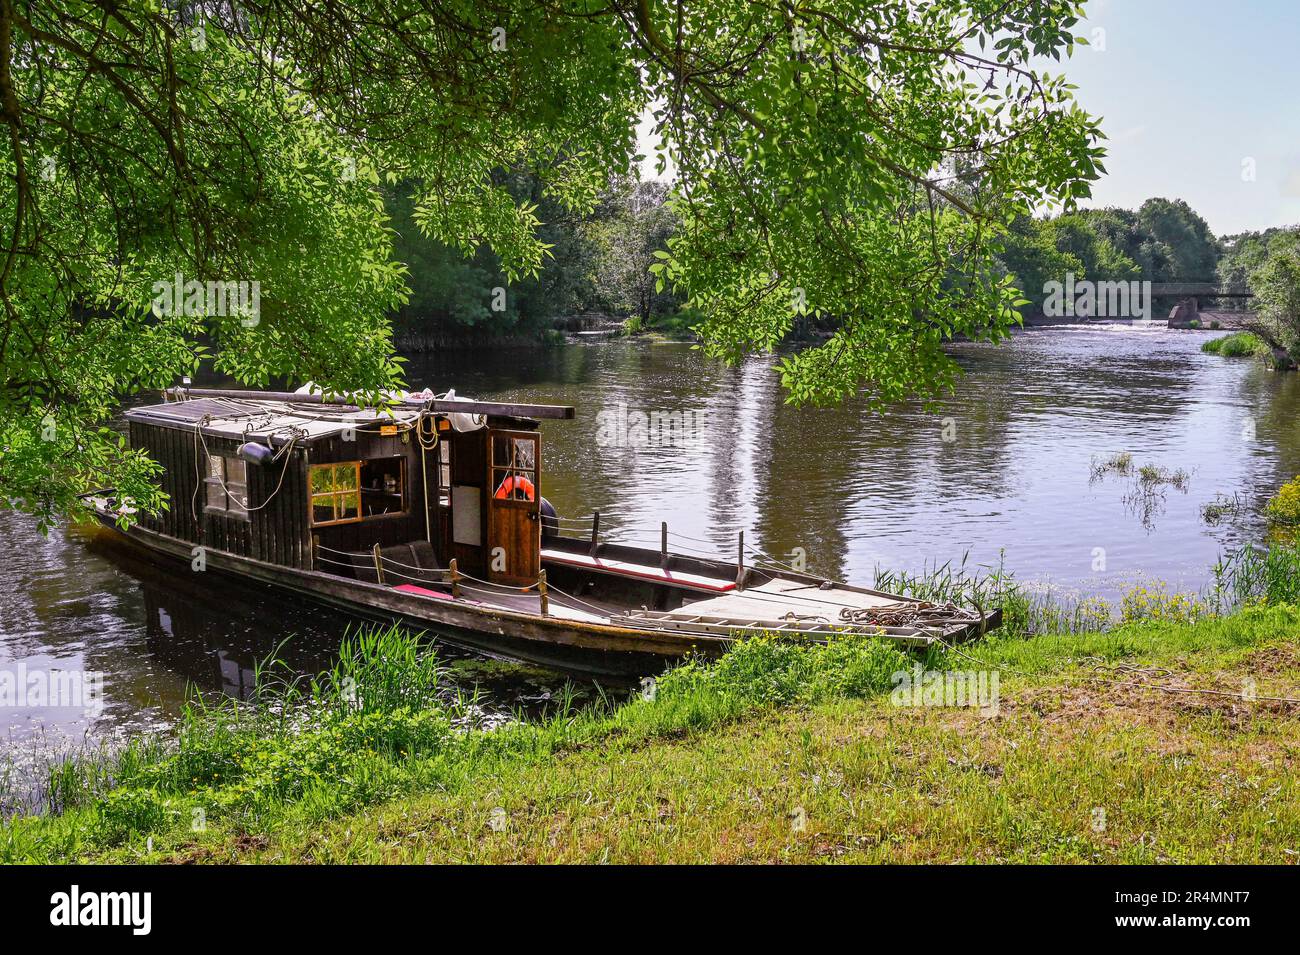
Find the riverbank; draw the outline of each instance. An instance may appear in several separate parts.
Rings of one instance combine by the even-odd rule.
[[[1265,698],[1300,696],[1300,608],[1283,605],[1182,622],[1150,619],[1106,632],[995,637],[961,651],[939,651],[921,660],[874,641],[846,641],[822,647],[748,641],[716,664],[678,668],[622,707],[557,712],[552,719],[482,731],[457,729],[458,704],[432,700],[437,678],[429,660],[393,636],[334,673],[360,681],[360,700],[309,726],[242,723],[232,714],[195,713],[178,749],[165,754],[145,744],[100,774],[69,772],[63,782],[61,815],[13,820],[0,829],[0,860],[41,862],[794,861],[1294,862],[1300,847],[1300,804],[1295,765],[1300,746],[1300,709]],[[934,706],[895,694],[896,674],[919,665],[929,671],[993,673],[994,707]]]
[[[1260,694],[1295,693],[1300,681],[1295,610],[1277,610],[1194,627],[1147,625],[1110,638],[1090,636],[1046,652],[1027,648],[991,647],[990,663],[1026,666],[1033,677],[1007,676],[996,717],[971,708],[893,707],[887,697],[830,700],[815,706],[755,709],[748,717],[711,730],[568,752],[553,760],[505,764],[483,777],[319,826],[297,822],[265,838],[232,834],[155,857],[162,861],[310,862],[554,862],[666,863],[759,862],[1292,863],[1300,850],[1300,807],[1295,772],[1300,729],[1294,707],[1088,683],[1096,665],[1132,665],[1128,679],[1183,688],[1237,687],[1254,677]]]

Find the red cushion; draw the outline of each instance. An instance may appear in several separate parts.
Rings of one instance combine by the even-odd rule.
[[[455,599],[449,594],[435,591],[411,584],[402,584],[394,587],[393,589],[401,592],[442,599]]]

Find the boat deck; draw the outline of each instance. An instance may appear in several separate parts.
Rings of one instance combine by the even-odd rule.
[[[926,622],[909,612],[918,601],[837,583],[762,575],[745,587],[719,573],[714,575],[666,567],[625,554],[618,557],[596,556],[570,550],[544,549],[542,555],[544,562],[600,575],[666,585],[680,592],[685,601],[674,610],[656,610],[586,594],[577,597],[552,584],[548,589],[548,616],[577,623],[610,625],[633,630],[726,636],[734,634],[774,632],[800,638],[821,639],[840,632],[883,635],[911,644],[928,645],[945,633],[956,633],[972,623],[968,620],[930,617]],[[522,614],[540,615],[541,599],[535,585],[526,590],[461,576],[456,598],[444,569],[397,563],[388,553],[383,559],[405,569],[393,589],[412,596]],[[869,611],[878,609],[892,611],[855,620],[842,616],[843,611]],[[364,572],[374,554],[350,555]],[[413,550],[411,560],[420,560]]]
[[[737,583],[728,580],[635,562],[553,549],[543,549],[540,556],[543,561],[609,575],[630,577],[692,590],[715,593],[723,593],[735,590]]]
[[[712,598],[689,602],[677,614],[721,616],[771,621],[785,618],[789,613],[800,619],[836,623],[841,622],[840,613],[842,609],[865,609],[886,606],[896,603],[891,598],[834,587],[825,591],[816,584],[801,581],[773,578],[758,586]]]
[[[630,611],[621,622],[636,628],[719,634],[770,632],[811,639],[824,639],[833,634],[854,633],[866,635],[884,635],[907,644],[926,646],[936,641],[947,628],[909,624],[883,625],[873,622],[854,622],[841,617],[842,610],[903,609],[914,601],[837,585],[828,588],[806,581],[772,578],[757,586],[713,598],[692,601],[673,611]]]

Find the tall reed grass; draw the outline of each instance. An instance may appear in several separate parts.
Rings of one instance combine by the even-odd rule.
[[[1274,541],[1263,547],[1246,545],[1222,557],[1212,568],[1215,581],[1213,592],[1217,609],[1221,612],[1252,605],[1300,604],[1300,545],[1287,541]]]
[[[1000,631],[1005,636],[1026,638],[1039,635],[1078,633],[1102,629],[1111,622],[1112,612],[1106,601],[1092,597],[1064,599],[1048,590],[1033,588],[1017,580],[1014,574],[1006,569],[1002,557],[996,565],[969,566],[967,554],[959,561],[925,566],[918,574],[876,569],[874,588],[937,603],[952,602],[964,607],[985,611],[1000,607],[1003,615]]]

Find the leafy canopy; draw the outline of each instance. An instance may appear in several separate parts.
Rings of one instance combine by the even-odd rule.
[[[536,275],[548,252],[534,203],[511,193],[510,175],[534,175],[547,201],[577,214],[592,210],[610,174],[630,167],[638,117],[654,103],[665,153],[675,169],[674,208],[683,226],[655,270],[705,316],[706,348],[725,359],[776,345],[801,313],[837,320],[835,338],[781,364],[794,400],[842,400],[866,385],[874,402],[937,392],[954,374],[939,344],[954,334],[996,338],[1006,331],[1017,294],[992,259],[1005,224],[1048,203],[1074,204],[1101,170],[1097,124],[1072,103],[1069,86],[1032,66],[1074,48],[1075,0],[785,0],[613,0],[202,0],[0,0],[0,106],[5,126],[0,223],[0,500],[50,519],[72,510],[77,491],[111,483],[146,507],[163,504],[151,484],[153,464],[123,447],[104,424],[121,397],[172,383],[204,358],[246,384],[312,378],[328,387],[378,390],[400,378],[387,318],[407,297],[405,268],[394,260],[382,190],[409,184],[410,218],[423,233],[471,257],[488,247],[508,279]],[[197,297],[176,314],[157,307],[158,283],[258,282],[260,309],[229,311]]]

